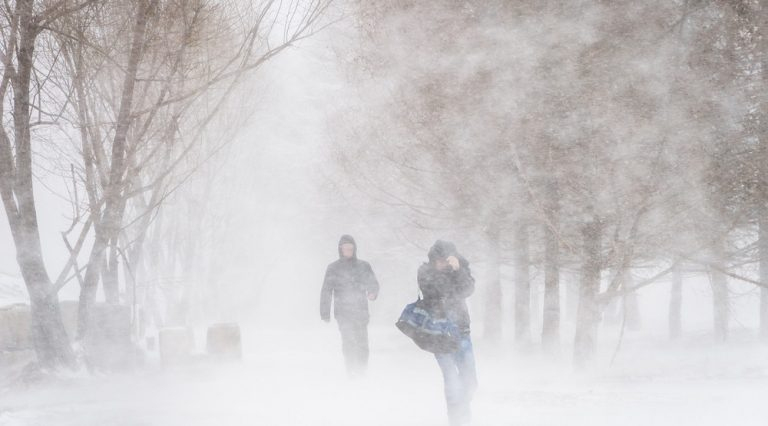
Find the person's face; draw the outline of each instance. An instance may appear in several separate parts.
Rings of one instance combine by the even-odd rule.
[[[345,243],[341,245],[341,252],[343,257],[348,258],[352,258],[352,257],[354,253],[354,245],[350,243]]]
[[[448,269],[450,265],[449,265],[448,261],[444,258],[437,258],[435,261],[435,268],[440,271],[443,271]]]

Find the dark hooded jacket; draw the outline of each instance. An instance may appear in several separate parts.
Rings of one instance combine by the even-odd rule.
[[[465,299],[474,292],[474,279],[471,274],[468,261],[458,253],[454,245],[449,242],[438,240],[429,251],[429,262],[422,264],[418,271],[417,279],[426,307],[436,315],[447,317],[456,323],[463,332],[468,334],[470,329],[470,319]],[[451,268],[440,272],[435,266],[435,260],[439,258],[445,258],[452,255],[459,260],[460,268],[455,271]]]
[[[333,299],[334,311],[334,317],[339,320],[369,321],[368,294],[374,299],[378,296],[379,284],[369,263],[357,258],[357,247],[353,237],[344,234],[339,241],[339,259],[328,266],[326,272],[321,292],[320,309],[320,315],[323,320],[330,319],[331,302]],[[355,246],[352,258],[343,258],[341,251],[341,244],[350,243]]]

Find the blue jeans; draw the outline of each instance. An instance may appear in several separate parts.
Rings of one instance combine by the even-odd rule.
[[[470,404],[477,385],[475,362],[471,340],[469,334],[461,339],[459,350],[453,353],[434,354],[442,371],[444,382],[444,388],[449,418],[452,425],[461,425],[468,424],[471,416]]]

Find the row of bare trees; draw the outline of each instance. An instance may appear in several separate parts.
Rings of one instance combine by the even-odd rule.
[[[76,280],[80,285],[77,339],[83,340],[93,326],[91,311],[101,285],[107,304],[136,304],[136,282],[150,282],[159,269],[157,252],[147,260],[148,237],[160,245],[172,224],[156,220],[165,201],[232,138],[231,121],[221,117],[237,116],[243,82],[270,59],[323,27],[331,0],[278,2],[270,0],[118,0],[20,0],[0,5],[0,58],[3,64],[0,99],[0,192],[15,244],[19,267],[29,293],[33,315],[35,346],[39,362],[45,366],[74,365],[74,355],[61,320],[57,293],[66,283]],[[37,167],[57,170],[69,183],[69,199],[72,205],[71,226],[61,234],[67,252],[69,261],[53,279],[43,258],[35,192]],[[173,264],[177,254],[162,258]]]
[[[364,42],[343,56],[372,107],[364,113],[353,109],[338,119],[344,129],[335,148],[342,169],[354,176],[362,190],[378,201],[403,210],[409,228],[434,232],[459,232],[486,240],[488,278],[484,317],[487,337],[499,338],[501,326],[501,265],[514,265],[515,337],[523,342],[531,336],[531,271],[543,273],[544,296],[541,338],[544,347],[556,348],[561,340],[561,275],[579,276],[578,312],[575,318],[574,362],[579,366],[588,362],[596,350],[598,325],[607,306],[619,302],[628,314],[637,305],[636,290],[671,277],[670,332],[679,337],[682,276],[685,269],[708,273],[712,283],[715,338],[727,339],[730,308],[728,278],[749,282],[761,288],[761,334],[768,337],[766,210],[767,202],[765,88],[768,47],[763,36],[768,8],[752,1],[704,2],[446,2],[359,2],[356,27]],[[759,266],[759,277],[750,271]]]

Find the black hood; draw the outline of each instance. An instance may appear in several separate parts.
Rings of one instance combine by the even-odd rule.
[[[458,253],[454,244],[450,242],[441,240],[437,240],[430,249],[428,253],[429,262],[433,262],[437,259],[441,258],[445,258],[452,255],[458,257]]]
[[[357,247],[356,243],[354,239],[351,235],[345,235],[347,234],[343,235],[342,235],[339,241],[338,245],[338,249],[339,257],[343,259],[342,251],[341,253],[341,248],[342,244],[350,243],[354,246],[352,259],[356,259],[357,257]]]

